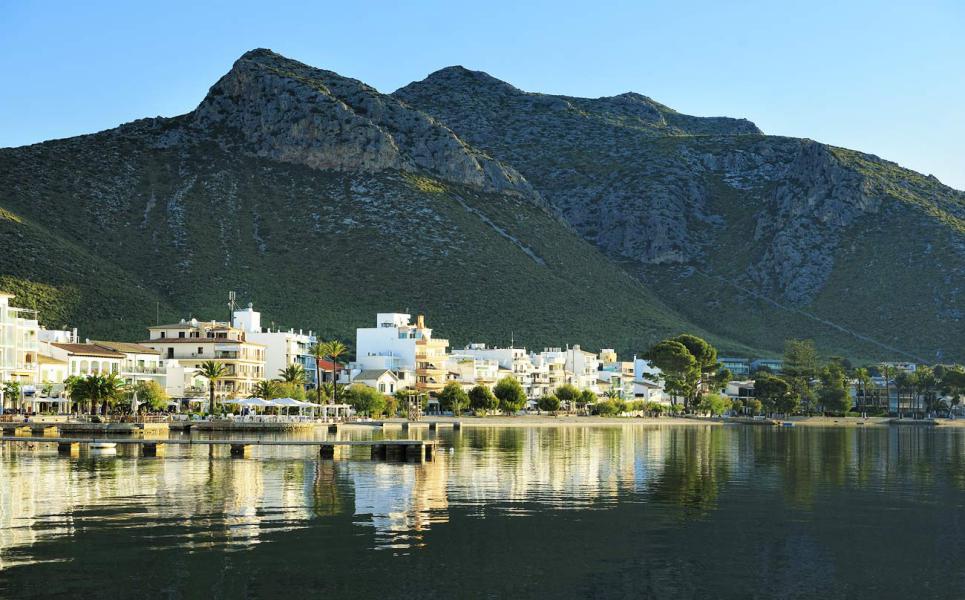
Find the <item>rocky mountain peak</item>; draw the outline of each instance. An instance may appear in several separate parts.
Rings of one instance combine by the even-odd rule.
[[[244,53],[214,86],[189,119],[193,126],[225,143],[239,142],[238,147],[245,152],[282,161],[303,164],[318,169],[376,171],[387,170],[426,171],[443,179],[492,191],[532,194],[531,188],[519,173],[466,144],[444,125],[363,83],[330,71],[314,68],[266,49],[257,49]]]

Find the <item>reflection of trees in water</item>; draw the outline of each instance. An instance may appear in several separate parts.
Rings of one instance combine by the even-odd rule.
[[[343,492],[337,480],[337,461],[316,460],[311,475],[311,484],[310,488],[312,513],[316,516],[331,516],[339,514],[344,510],[347,500],[343,498]]]
[[[700,513],[707,512],[716,506],[721,488],[731,476],[731,457],[727,451],[731,436],[723,427],[681,427],[671,428],[666,431],[666,454],[662,471],[652,485],[650,498],[664,503],[675,504]]]

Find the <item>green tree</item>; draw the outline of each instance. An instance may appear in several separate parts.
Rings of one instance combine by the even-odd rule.
[[[685,408],[689,398],[691,387],[690,383],[693,378],[697,363],[695,358],[684,344],[675,340],[664,340],[652,347],[646,356],[651,363],[660,370],[665,390],[671,397],[671,403],[675,406],[678,397],[685,397]]]
[[[960,403],[961,396],[965,393],[965,368],[959,365],[943,369],[940,378],[940,385],[943,393],[951,397],[952,406]]]
[[[333,393],[332,398],[334,403],[338,403],[338,393],[337,370],[339,361],[348,351],[346,345],[336,339],[323,343],[324,356],[332,363],[332,377]]]
[[[825,410],[842,414],[846,414],[851,409],[851,400],[848,390],[844,370],[838,362],[830,362],[822,371],[820,376],[821,384],[819,396]]]
[[[520,383],[513,376],[506,376],[497,383],[493,390],[494,395],[498,398],[500,408],[509,414],[514,414],[523,408],[526,402],[526,395]]]
[[[591,405],[597,402],[597,397],[593,390],[585,389],[580,393],[580,397],[576,400],[579,410],[586,411],[588,405]]]
[[[778,412],[786,412],[782,409],[788,407],[791,402],[787,399],[790,397],[797,397],[790,383],[782,378],[772,375],[761,373],[755,380],[754,390],[756,399],[760,401],[764,410],[769,413]]]
[[[763,405],[761,401],[755,398],[750,399],[745,403],[748,409],[752,415],[758,415],[762,414],[763,410]]]
[[[275,382],[277,386],[277,398],[292,398],[296,400],[302,401],[306,400],[307,395],[305,390],[304,385],[293,382],[278,381],[280,382]]]
[[[853,375],[856,383],[858,401],[859,405],[866,408],[868,404],[867,398],[868,394],[868,390],[871,384],[871,377],[867,368],[862,367],[854,369]]]
[[[97,415],[99,403],[101,406],[101,413],[106,415],[110,406],[117,403],[126,387],[125,383],[114,372],[104,375],[93,374],[85,377],[75,383],[73,394],[77,396],[79,401],[89,403],[91,415]]]
[[[556,389],[555,394],[549,394],[556,398],[561,404],[565,404],[572,409],[576,404],[581,395],[580,390],[571,384],[563,384]],[[559,410],[558,408],[552,410]]]
[[[688,375],[688,386],[690,393],[689,406],[694,407],[698,405],[701,396],[707,388],[712,388],[718,386],[717,372],[720,367],[717,361],[717,349],[703,338],[688,334],[678,335],[674,340],[683,344],[695,359],[694,369]]]
[[[697,409],[702,412],[710,414],[712,416],[720,416],[731,410],[732,406],[731,400],[725,396],[717,393],[709,393],[702,397]]]
[[[925,365],[919,365],[913,375],[913,379],[915,390],[915,395],[918,401],[918,409],[927,412],[931,412],[936,409],[937,401],[937,391],[939,382],[932,368]]]
[[[353,384],[345,390],[343,400],[353,408],[357,413],[374,417],[381,415],[386,403],[385,398],[378,390],[361,384]]]
[[[541,411],[550,412],[555,412],[561,409],[561,401],[557,396],[552,394],[548,394],[541,397],[538,401],[538,406]]]
[[[322,364],[326,356],[327,349],[324,342],[318,342],[309,347],[309,354],[314,358],[316,369],[315,387],[316,385],[316,404],[323,404],[323,395],[325,385],[322,381],[322,372],[323,374]],[[332,398],[332,393],[325,393],[324,400],[327,401]]]
[[[492,411],[498,408],[499,402],[495,395],[487,386],[477,385],[471,389],[469,393],[470,403],[470,407],[474,410],[486,412]]]
[[[896,369],[892,382],[895,388],[897,397],[897,410],[900,418],[902,415],[902,397],[915,388],[915,378],[911,373],[902,370]]]
[[[167,408],[170,399],[164,388],[156,381],[150,380],[137,382],[130,390],[130,395],[132,403],[135,397],[140,407],[148,407],[152,410],[163,410]]]
[[[300,364],[291,364],[279,370],[279,379],[284,382],[304,386],[306,382],[306,373],[303,366]]]
[[[627,411],[627,403],[621,400],[614,400],[611,399],[598,402],[594,405],[595,413],[601,416],[612,416],[620,414]]]
[[[270,400],[281,397],[280,394],[280,386],[278,381],[270,380],[263,380],[256,383],[253,389],[254,396],[266,400]]]
[[[807,339],[791,339],[785,342],[782,370],[782,374],[787,378],[806,409],[810,411],[814,408],[815,397],[811,382],[819,375],[819,361],[817,351],[813,340]]]
[[[15,409],[20,408],[21,385],[19,381],[8,381],[3,383],[4,399],[10,401],[11,406]]]
[[[459,416],[470,404],[469,396],[459,383],[449,381],[439,394],[438,398],[440,403],[440,407],[444,410],[451,411],[454,415]]]
[[[216,406],[215,390],[217,381],[227,376],[228,372],[227,368],[224,363],[210,360],[203,362],[200,367],[198,373],[209,381],[209,414],[215,414]]]

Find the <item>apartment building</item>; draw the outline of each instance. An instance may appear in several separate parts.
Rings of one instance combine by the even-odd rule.
[[[223,322],[211,321],[202,322],[196,319],[192,319],[173,324],[149,327],[150,339],[140,344],[159,352],[161,360],[176,360],[184,366],[198,368],[206,361],[218,361],[226,366],[226,375],[216,383],[215,395],[220,399],[246,397],[252,394],[256,383],[266,378],[265,355],[265,346],[248,340],[246,332]]]

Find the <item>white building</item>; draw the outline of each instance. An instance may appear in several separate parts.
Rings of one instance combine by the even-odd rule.
[[[447,381],[458,383],[467,391],[473,387],[480,385],[492,388],[498,380],[500,373],[500,365],[497,360],[480,357],[461,351],[449,355],[446,363]]]
[[[634,397],[640,400],[659,402],[666,404],[670,404],[670,398],[665,394],[662,372],[646,359],[634,358]]]
[[[581,390],[589,389],[595,393],[600,393],[598,374],[601,364],[597,354],[583,350],[577,343],[565,351],[565,359],[564,368],[568,372],[569,382]]]
[[[495,361],[498,366],[499,370],[496,374],[496,381],[505,376],[513,376],[523,387],[528,399],[536,399],[552,391],[549,386],[548,368],[538,369],[524,348],[509,347],[505,348],[490,348],[482,343],[471,343],[457,353],[479,359]]]
[[[313,359],[309,353],[316,340],[316,336],[310,331],[306,334],[301,330],[297,331],[293,329],[285,330],[262,329],[261,324],[261,314],[250,304],[246,309],[233,311],[233,326],[246,332],[246,340],[265,346],[265,377],[269,379],[280,378],[280,372],[291,365],[300,364],[306,369],[306,374],[312,381],[307,382],[314,384],[315,371]]]
[[[126,359],[124,354],[90,343],[60,343],[55,342],[41,344],[41,352],[46,356],[66,363],[66,370],[67,376],[83,377],[93,375],[120,374],[122,362]]]
[[[416,390],[435,392],[442,390],[446,382],[445,364],[447,359],[448,340],[433,337],[431,329],[425,327],[423,316],[419,315],[416,324],[410,324],[411,315],[402,313],[378,313],[376,328],[357,328],[356,349],[356,361],[350,367],[352,371],[377,370],[390,370],[402,379],[407,379],[406,371],[414,373]]]
[[[381,393],[390,395],[402,389],[401,380],[395,373],[389,370],[375,369],[373,370],[365,370],[359,371],[353,374],[352,383],[362,384],[377,390]]]
[[[140,382],[153,381],[165,388],[166,382],[166,371],[160,357],[160,351],[140,344],[124,342],[102,341],[94,341],[93,344],[103,349],[119,353],[123,355],[118,374],[129,385],[133,386]]]
[[[0,291],[0,384],[9,381],[17,381],[23,384],[32,384],[37,382],[39,378],[38,356],[39,352],[39,325],[36,311],[10,306],[10,300],[16,296]]]

